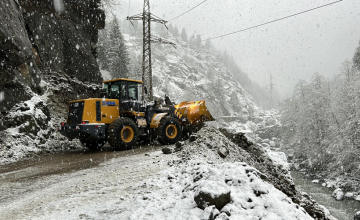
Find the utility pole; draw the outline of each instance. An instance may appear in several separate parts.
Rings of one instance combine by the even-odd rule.
[[[153,99],[153,93],[152,74],[151,51],[151,43],[158,42],[175,46],[175,44],[166,40],[151,35],[151,22],[155,22],[163,24],[166,26],[167,21],[164,20],[152,14],[151,15],[149,0],[144,0],[143,13],[125,18],[130,21],[133,20],[143,20],[143,49],[142,72],[142,79],[143,83],[142,90],[142,94],[143,100],[152,101]],[[148,89],[147,94],[145,94],[145,87]]]
[[[273,105],[273,89],[275,88],[273,88],[275,84],[273,84],[273,78],[271,72],[270,75],[270,106],[272,109]]]

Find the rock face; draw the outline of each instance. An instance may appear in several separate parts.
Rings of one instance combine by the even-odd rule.
[[[26,31],[23,17],[19,5],[15,1],[11,0],[4,0],[0,2],[0,10],[2,17],[0,25],[0,59],[2,69],[10,69],[13,67],[18,67],[24,63],[27,60],[32,58],[32,48]]]
[[[0,31],[0,93],[2,89],[5,97],[11,97],[11,99],[7,99],[1,103],[1,108],[0,120],[2,114],[5,114],[8,109],[20,101],[28,100],[30,97],[24,87],[26,85],[36,90],[41,79],[36,75],[39,74],[39,70],[35,65],[35,61],[32,55],[32,46],[28,36],[20,7],[14,0],[4,0],[0,2],[0,14],[1,14]]]
[[[66,0],[62,1],[44,0],[1,0],[0,5],[1,20],[0,25],[0,149],[0,164],[13,162],[34,152],[43,151],[54,151],[54,149],[68,149],[69,143],[65,146],[60,143],[66,141],[59,137],[56,131],[58,123],[65,118],[68,101],[82,98],[97,97],[97,85],[88,83],[100,84],[102,77],[96,61],[96,45],[98,37],[98,30],[103,28],[105,24],[105,13],[99,8],[100,0]],[[55,10],[56,6],[55,2],[63,4],[62,10]]]
[[[50,66],[55,69],[63,71],[70,76],[75,76],[80,80],[95,83],[101,83],[102,78],[96,59],[96,45],[98,37],[98,29],[104,28],[105,22],[105,15],[103,11],[98,8],[101,0],[69,1],[64,1],[64,9],[61,14],[54,10],[53,0],[19,0],[20,4],[23,10],[26,28],[33,46],[33,52],[37,59],[37,65],[41,65]]]

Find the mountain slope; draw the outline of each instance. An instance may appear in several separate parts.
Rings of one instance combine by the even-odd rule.
[[[178,103],[185,101],[205,100],[207,106],[214,117],[232,116],[243,121],[248,120],[257,116],[259,109],[253,102],[251,97],[235,79],[222,62],[215,56],[210,54],[204,50],[198,50],[190,48],[184,42],[180,41],[175,48],[169,45],[153,44],[152,51],[153,81],[153,88],[155,96],[163,97],[166,93],[174,103]],[[136,37],[125,35],[125,39],[131,55],[131,57],[141,57],[142,50],[141,45],[141,40]],[[143,62],[139,59],[132,62]],[[176,42],[178,39],[173,38],[172,41]],[[136,77],[133,73],[132,77]]]

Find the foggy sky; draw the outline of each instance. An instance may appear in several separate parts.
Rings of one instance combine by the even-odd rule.
[[[218,49],[225,50],[234,57],[240,67],[253,80],[265,87],[269,84],[269,74],[272,73],[276,89],[285,97],[291,96],[294,85],[301,79],[309,80],[315,71],[325,76],[330,77],[340,73],[341,64],[347,59],[351,59],[360,40],[360,0],[343,0],[342,2],[314,11],[244,32],[225,37],[212,40],[212,44]],[[180,31],[185,26],[189,38],[192,33],[201,34],[203,39],[209,38],[239,30],[270,21],[329,3],[336,0],[305,0],[301,1],[295,0],[232,0],[222,1],[216,0],[209,0],[192,11],[170,22],[173,25],[177,25]],[[168,21],[198,4],[204,0],[150,0],[152,13]],[[122,20],[128,15],[134,15],[142,12],[143,0],[121,0],[119,9],[115,12]]]

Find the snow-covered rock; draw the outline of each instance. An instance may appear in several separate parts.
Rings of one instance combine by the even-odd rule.
[[[312,183],[319,183],[319,180],[317,178],[316,180],[312,180]]]
[[[203,180],[199,180],[197,184],[197,189],[194,196],[194,200],[198,206],[200,208],[204,209],[209,206],[213,206],[213,205],[218,209],[220,210],[227,204],[231,201],[230,196],[230,187],[227,185],[225,183],[222,179],[218,179],[212,180],[214,179],[213,177],[210,181],[209,179]],[[202,176],[204,174],[197,174]]]
[[[360,211],[358,211],[354,216],[354,220],[360,220]]]
[[[332,194],[332,198],[333,197],[337,200],[343,200],[344,198],[344,194],[342,190],[343,189],[338,188],[334,190]]]
[[[274,147],[272,148],[276,147],[276,145],[275,141],[270,141],[269,143],[271,147]]]
[[[355,200],[360,202],[360,195],[357,195],[355,198]]]
[[[354,197],[354,193],[352,192],[346,192],[344,196],[344,197],[348,199],[352,199]]]

